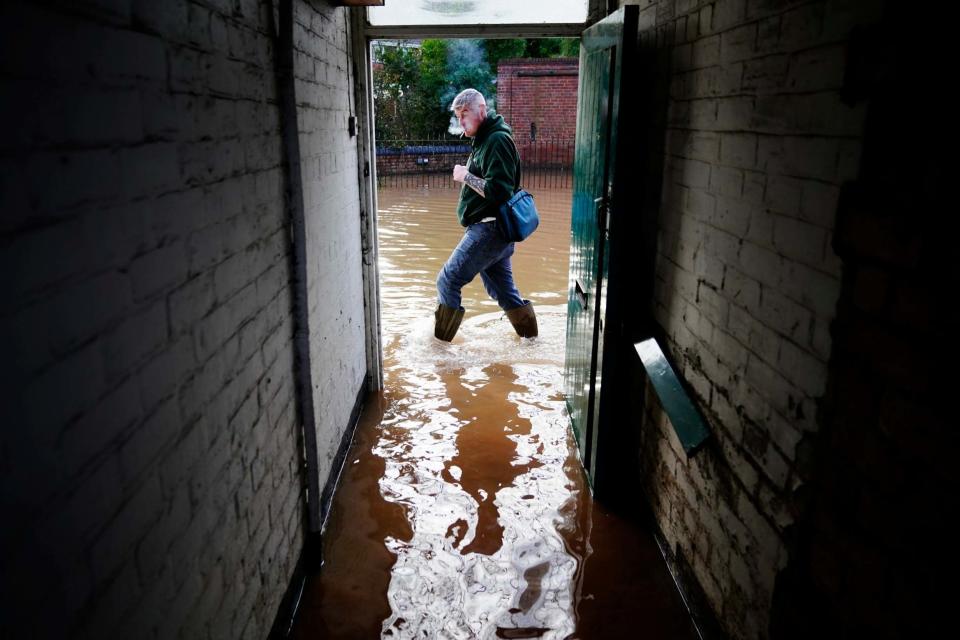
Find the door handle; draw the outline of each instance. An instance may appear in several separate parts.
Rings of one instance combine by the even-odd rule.
[[[587,294],[582,284],[579,279],[575,279],[575,295],[581,307],[581,310],[586,310],[587,306]]]

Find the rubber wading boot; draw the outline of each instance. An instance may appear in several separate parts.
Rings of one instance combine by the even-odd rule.
[[[537,337],[538,333],[538,329],[536,317],[532,303],[528,300],[524,300],[524,305],[520,307],[506,311],[507,316],[519,336],[527,338]]]
[[[457,332],[465,313],[464,308],[454,309],[439,303],[435,312],[435,338],[445,341],[451,342]]]

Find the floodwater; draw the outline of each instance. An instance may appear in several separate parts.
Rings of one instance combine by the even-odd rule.
[[[487,297],[478,278],[464,289],[466,316],[457,336],[449,345],[432,338],[436,274],[462,234],[455,215],[457,189],[380,189],[379,228],[385,389],[367,400],[323,536],[323,568],[306,585],[292,638],[551,638],[695,638],[695,633],[651,536],[631,518],[612,514],[593,501],[576,451],[562,395],[570,210],[570,189],[535,190],[542,225],[530,239],[517,245],[512,265],[521,294],[535,303],[540,337],[520,340],[497,305]]]

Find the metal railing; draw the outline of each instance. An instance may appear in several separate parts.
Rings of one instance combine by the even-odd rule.
[[[376,152],[378,187],[402,187],[460,188],[450,177],[454,164],[465,164],[470,152],[470,145],[463,140],[440,139],[436,140],[395,140],[378,142]],[[574,140],[570,138],[539,138],[535,140],[525,139],[515,140],[521,158],[523,173],[522,180],[524,188],[571,188],[574,151]]]

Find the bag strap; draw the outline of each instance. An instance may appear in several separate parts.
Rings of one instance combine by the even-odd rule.
[[[511,134],[507,134],[516,154],[517,160],[517,178],[516,180],[514,194],[522,190],[522,164],[519,150]]]

